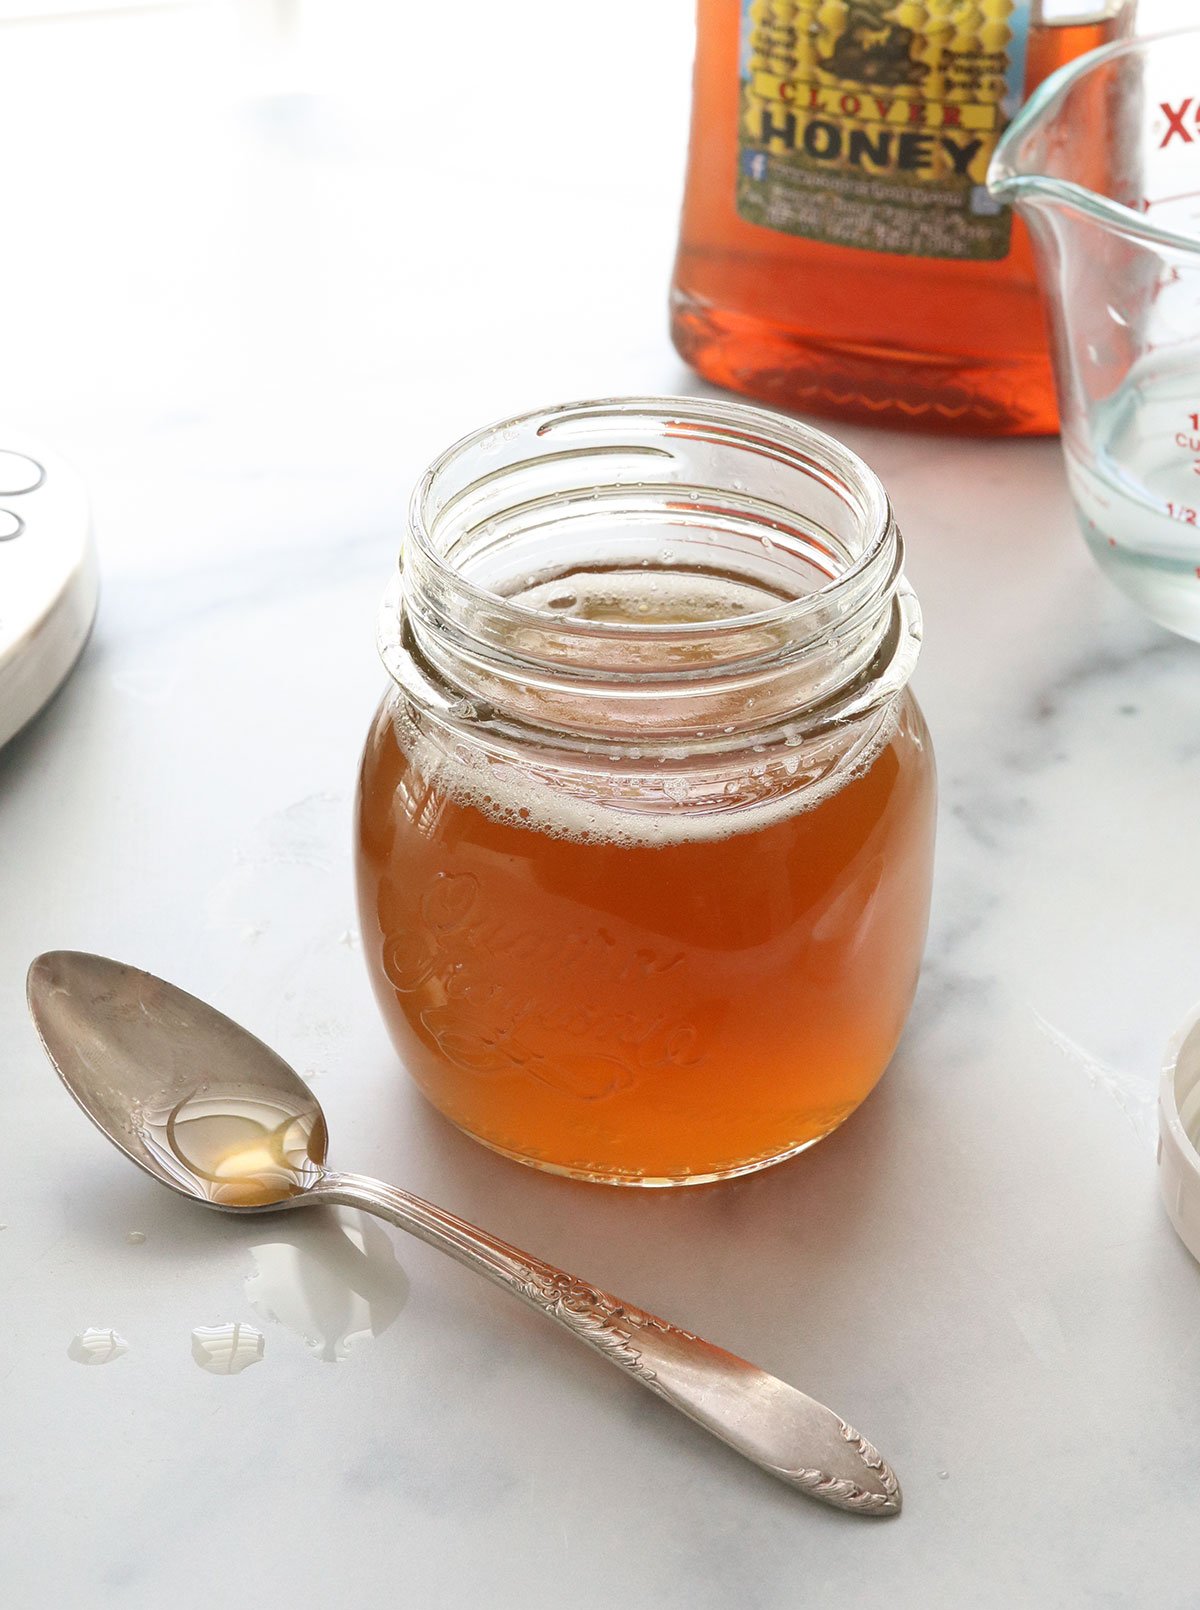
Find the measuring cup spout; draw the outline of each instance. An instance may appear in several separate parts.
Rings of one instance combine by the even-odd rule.
[[[996,199],[1021,211],[1037,233],[1039,215],[1064,209],[1081,213],[1097,225],[1132,240],[1200,253],[1200,216],[1197,172],[1200,168],[1200,29],[1192,27],[1147,39],[1125,39],[1085,54],[1048,77],[1024,105],[1000,139],[987,174],[987,186]]]
[[[1047,78],[1014,119],[1000,139],[987,174],[988,187],[995,198],[1024,212],[1043,207],[1103,205],[1114,147],[1110,100],[1111,78],[1133,42],[1125,41],[1085,54]]]
[[[1162,625],[1200,641],[1200,212],[1200,27],[1151,38],[1128,39],[1085,55],[1047,79],[1016,116],[997,146],[987,181],[995,199],[1018,210],[1029,229],[1048,322],[1067,473],[1081,529],[1093,556],[1115,584]]]

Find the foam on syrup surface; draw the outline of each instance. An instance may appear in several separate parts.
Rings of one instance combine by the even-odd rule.
[[[452,756],[417,729],[398,699],[392,710],[397,743],[426,781],[493,820],[581,844],[655,847],[720,840],[765,828],[815,808],[869,769],[895,733],[897,706],[827,741],[817,765],[808,742],[762,755],[745,750],[725,761],[729,773],[721,802],[690,802],[687,776],[669,763],[659,768],[633,744],[598,745],[598,760],[612,769],[566,773],[536,772],[515,762],[497,761],[465,742]],[[644,568],[599,568],[531,578],[506,600],[537,611],[551,620],[567,618],[638,628],[724,622],[757,615],[790,601],[753,580],[711,573]],[[697,634],[693,650],[673,660],[676,669],[686,669],[689,658],[700,671],[709,657],[704,634]],[[782,627],[763,623],[764,649],[785,642]]]

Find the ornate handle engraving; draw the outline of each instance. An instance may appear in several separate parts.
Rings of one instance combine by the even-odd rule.
[[[898,1514],[902,1499],[897,1477],[872,1444],[826,1407],[776,1377],[690,1333],[515,1248],[439,1208],[394,1187],[356,1176],[327,1172],[307,1198],[341,1203],[372,1211],[502,1285],[766,1471],[820,1502],[864,1517]]]
[[[870,1442],[839,1418],[840,1434],[878,1479],[878,1489],[864,1487],[847,1478],[835,1478],[818,1469],[800,1469],[786,1478],[810,1496],[821,1499],[835,1507],[862,1514],[883,1515],[898,1513],[901,1506],[900,1486],[894,1472]]]
[[[654,1388],[657,1379],[655,1371],[647,1366],[642,1349],[632,1344],[635,1334],[646,1327],[694,1344],[696,1336],[631,1305],[626,1304],[581,1280],[540,1262],[524,1265],[519,1278],[520,1292],[527,1300],[619,1365],[638,1375],[642,1384]]]

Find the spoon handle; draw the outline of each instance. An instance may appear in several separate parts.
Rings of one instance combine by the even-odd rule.
[[[874,1447],[829,1409],[748,1362],[505,1243],[453,1215],[398,1188],[362,1176],[327,1171],[311,1193],[321,1200],[366,1210],[407,1231],[513,1292],[750,1460],[814,1499],[858,1515],[885,1516],[899,1512],[902,1497],[896,1476]]]

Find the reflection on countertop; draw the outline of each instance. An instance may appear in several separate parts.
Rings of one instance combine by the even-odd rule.
[[[339,1207],[321,1215],[312,1215],[293,1227],[286,1217],[270,1226],[272,1237],[251,1247],[256,1269],[246,1280],[246,1293],[256,1313],[295,1332],[316,1357],[328,1362],[342,1362],[357,1344],[381,1334],[393,1324],[407,1300],[409,1286],[388,1234],[364,1212]]]

